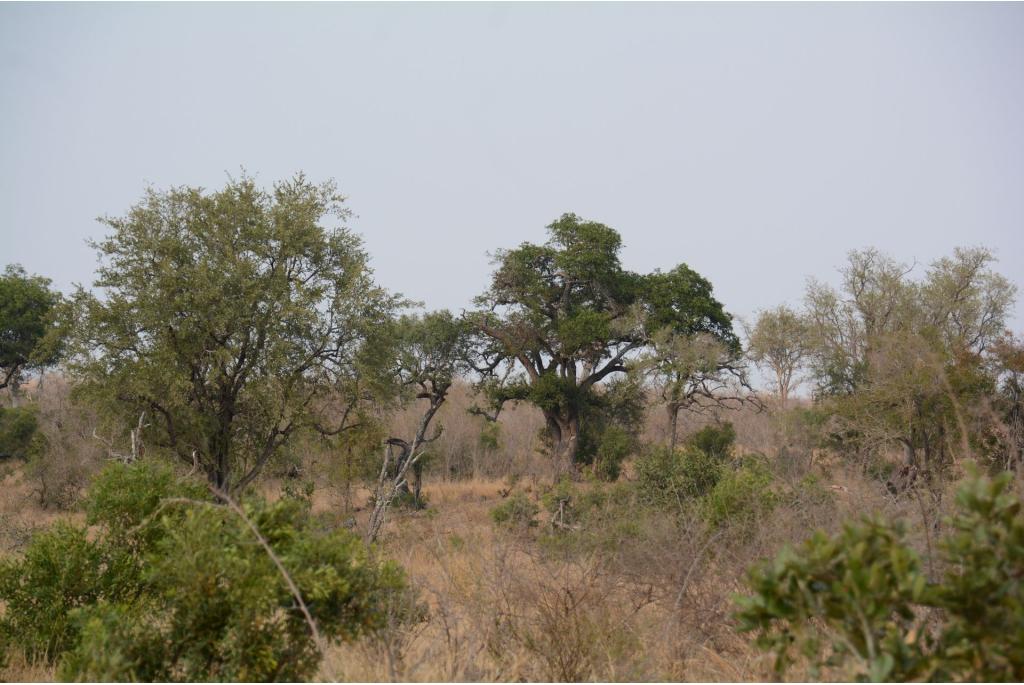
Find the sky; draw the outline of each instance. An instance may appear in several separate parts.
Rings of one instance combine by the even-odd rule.
[[[104,235],[96,217],[123,215],[149,185],[219,187],[243,168],[267,186],[302,170],[313,180],[335,178],[355,215],[349,226],[363,236],[379,283],[434,308],[465,308],[487,285],[494,249],[545,240],[545,226],[566,211],[606,223],[623,234],[625,267],[644,272],[685,262],[711,280],[726,309],[745,319],[778,303],[800,304],[808,276],[834,282],[848,250],[874,246],[922,269],[960,244],[994,248],[1002,274],[1024,286],[1024,4],[397,4],[0,4],[0,17],[0,265],[16,261],[63,289],[92,282],[97,260],[86,240]],[[1017,303],[1012,324],[1024,328],[1024,303]]]

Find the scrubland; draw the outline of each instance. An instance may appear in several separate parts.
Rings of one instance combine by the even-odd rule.
[[[424,479],[425,509],[393,508],[376,551],[402,565],[426,610],[419,621],[392,625],[372,637],[330,645],[318,673],[320,679],[359,681],[537,681],[724,681],[772,679],[771,657],[755,647],[750,636],[736,631],[734,595],[744,593],[747,568],[818,530],[832,531],[867,512],[907,523],[913,545],[927,559],[930,537],[936,536],[953,497],[939,488],[892,496],[881,478],[806,443],[786,429],[786,411],[777,406],[718,415],[736,426],[737,440],[729,459],[763,454],[779,498],[772,507],[713,526],[689,505],[652,506],[635,497],[635,466],[630,460],[619,483],[601,483],[588,478],[570,485],[571,508],[599,493],[609,494],[561,527],[542,501],[553,491],[551,462],[540,450],[540,413],[525,405],[506,412],[497,448],[480,446],[480,419],[469,415],[470,388],[459,385],[439,419],[446,429],[433,450]],[[100,434],[79,429],[89,421],[68,403],[66,386],[56,376],[34,395],[55,423],[46,430],[70,432],[61,443],[81,458],[63,462],[54,455],[27,465],[16,461],[5,464],[0,505],[0,542],[5,553],[19,553],[35,532],[62,520],[84,520],[75,503],[90,475],[112,458]],[[368,482],[332,476],[332,453],[311,446],[259,484],[260,493],[274,500],[287,490],[304,489],[314,515],[325,526],[361,529],[368,514]],[[498,525],[491,511],[519,496],[537,504],[532,524]],[[4,680],[53,680],[51,665],[27,663],[14,653],[3,672]],[[663,412],[650,411],[645,421],[644,440],[663,441],[668,426]],[[708,416],[687,416],[681,431],[685,435],[716,419]],[[396,427],[413,420],[412,413],[392,417]],[[798,664],[789,677],[807,676]]]
[[[820,679],[824,680],[1024,680],[1024,516],[1020,473],[1024,465],[1024,342],[1009,329],[1017,288],[995,269],[996,255],[984,247],[960,248],[920,270],[872,248],[850,251],[836,287],[811,279],[799,309],[781,303],[740,327],[709,281],[685,263],[640,274],[622,267],[623,235],[607,225],[566,212],[548,226],[546,242],[496,250],[493,274],[468,311],[426,310],[378,285],[337,185],[296,176],[264,189],[245,176],[216,191],[194,188],[151,189],[122,218],[106,217],[94,290],[57,293],[47,279],[10,264],[0,278],[0,515],[0,637],[6,678],[170,681],[385,680],[615,681]]]

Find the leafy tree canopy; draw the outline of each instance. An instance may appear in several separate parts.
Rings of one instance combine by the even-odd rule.
[[[8,265],[0,277],[0,389],[19,385],[22,380],[22,373],[28,368],[47,366],[56,362],[60,350],[59,341],[55,336],[57,332],[53,327],[55,308],[60,301],[60,295],[50,289],[50,280],[40,276],[29,276],[20,265]]]
[[[75,295],[79,318],[73,372],[82,380],[82,389],[131,420],[146,412],[149,439],[190,464],[197,462],[218,489],[239,489],[250,483],[296,432],[310,428],[337,434],[352,414],[328,415],[327,397],[351,406],[367,363],[376,361],[366,343],[376,325],[386,321],[397,301],[375,285],[359,238],[343,226],[349,213],[333,183],[313,184],[300,175],[263,191],[249,177],[231,181],[218,192],[183,186],[162,192],[151,189],[124,217],[102,219],[112,233],[94,245],[102,261],[95,286],[103,292],[101,298],[80,289]]]
[[[548,227],[549,239],[543,246],[525,243],[514,249],[498,251],[491,287],[476,300],[481,308],[470,317],[482,334],[484,344],[477,368],[490,373],[508,363],[519,370],[498,388],[489,387],[500,399],[520,399],[532,402],[544,412],[554,451],[562,468],[571,471],[577,451],[581,411],[595,385],[611,375],[625,372],[630,353],[650,345],[655,332],[667,329],[679,334],[707,333],[736,350],[740,345],[732,330],[731,318],[713,295],[710,283],[683,263],[670,271],[639,274],[624,269],[620,263],[621,235],[608,226],[566,213]]]

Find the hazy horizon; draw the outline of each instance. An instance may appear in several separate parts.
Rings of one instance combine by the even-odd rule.
[[[997,251],[999,272],[1023,286],[1024,78],[1024,6],[959,4],[656,4],[321,4],[81,5],[0,4],[0,201],[4,242],[0,264],[18,262],[66,291],[74,281],[91,285],[96,258],[84,240],[104,233],[96,216],[124,214],[149,184],[218,187],[243,167],[266,185],[302,170],[313,180],[335,178],[355,215],[349,226],[364,237],[379,283],[431,307],[460,309],[487,286],[494,249],[545,240],[544,226],[566,211],[603,222],[622,232],[624,266],[641,272],[685,262],[710,279],[728,310],[743,319],[782,302],[798,305],[808,276],[834,283],[848,250],[873,246],[921,268],[960,245],[985,245]],[[1013,325],[1020,330],[1024,308],[1018,297]]]

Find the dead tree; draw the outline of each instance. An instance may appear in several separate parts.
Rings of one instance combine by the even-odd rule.
[[[465,323],[445,310],[421,316],[405,316],[396,323],[394,337],[397,348],[397,381],[405,396],[417,401],[426,400],[427,404],[412,438],[392,437],[384,442],[383,460],[373,496],[373,506],[366,536],[369,542],[376,540],[385,521],[387,510],[399,493],[409,491],[410,473],[414,479],[412,492],[415,502],[419,504],[422,481],[422,464],[427,445],[439,437],[442,430],[439,425],[428,438],[434,418],[446,399],[457,374],[465,368],[468,342]]]
[[[142,412],[139,417],[138,422],[136,427],[130,430],[130,452],[126,454],[114,451],[113,439],[105,439],[99,435],[94,428],[92,437],[106,446],[109,459],[121,462],[125,464],[130,464],[139,460],[144,455],[144,444],[142,438],[142,430],[149,425],[144,423],[145,412]]]
[[[412,442],[392,437],[385,441],[383,452],[383,460],[373,495],[373,507],[367,528],[366,539],[369,544],[376,541],[385,522],[388,508],[404,487],[408,492],[408,478],[411,470],[415,470],[426,452],[426,446],[441,436],[442,428],[438,426],[431,437],[426,437],[432,421],[447,395],[447,388],[444,393],[430,398],[430,403],[420,420]],[[418,501],[421,481],[417,479],[415,495]]]

